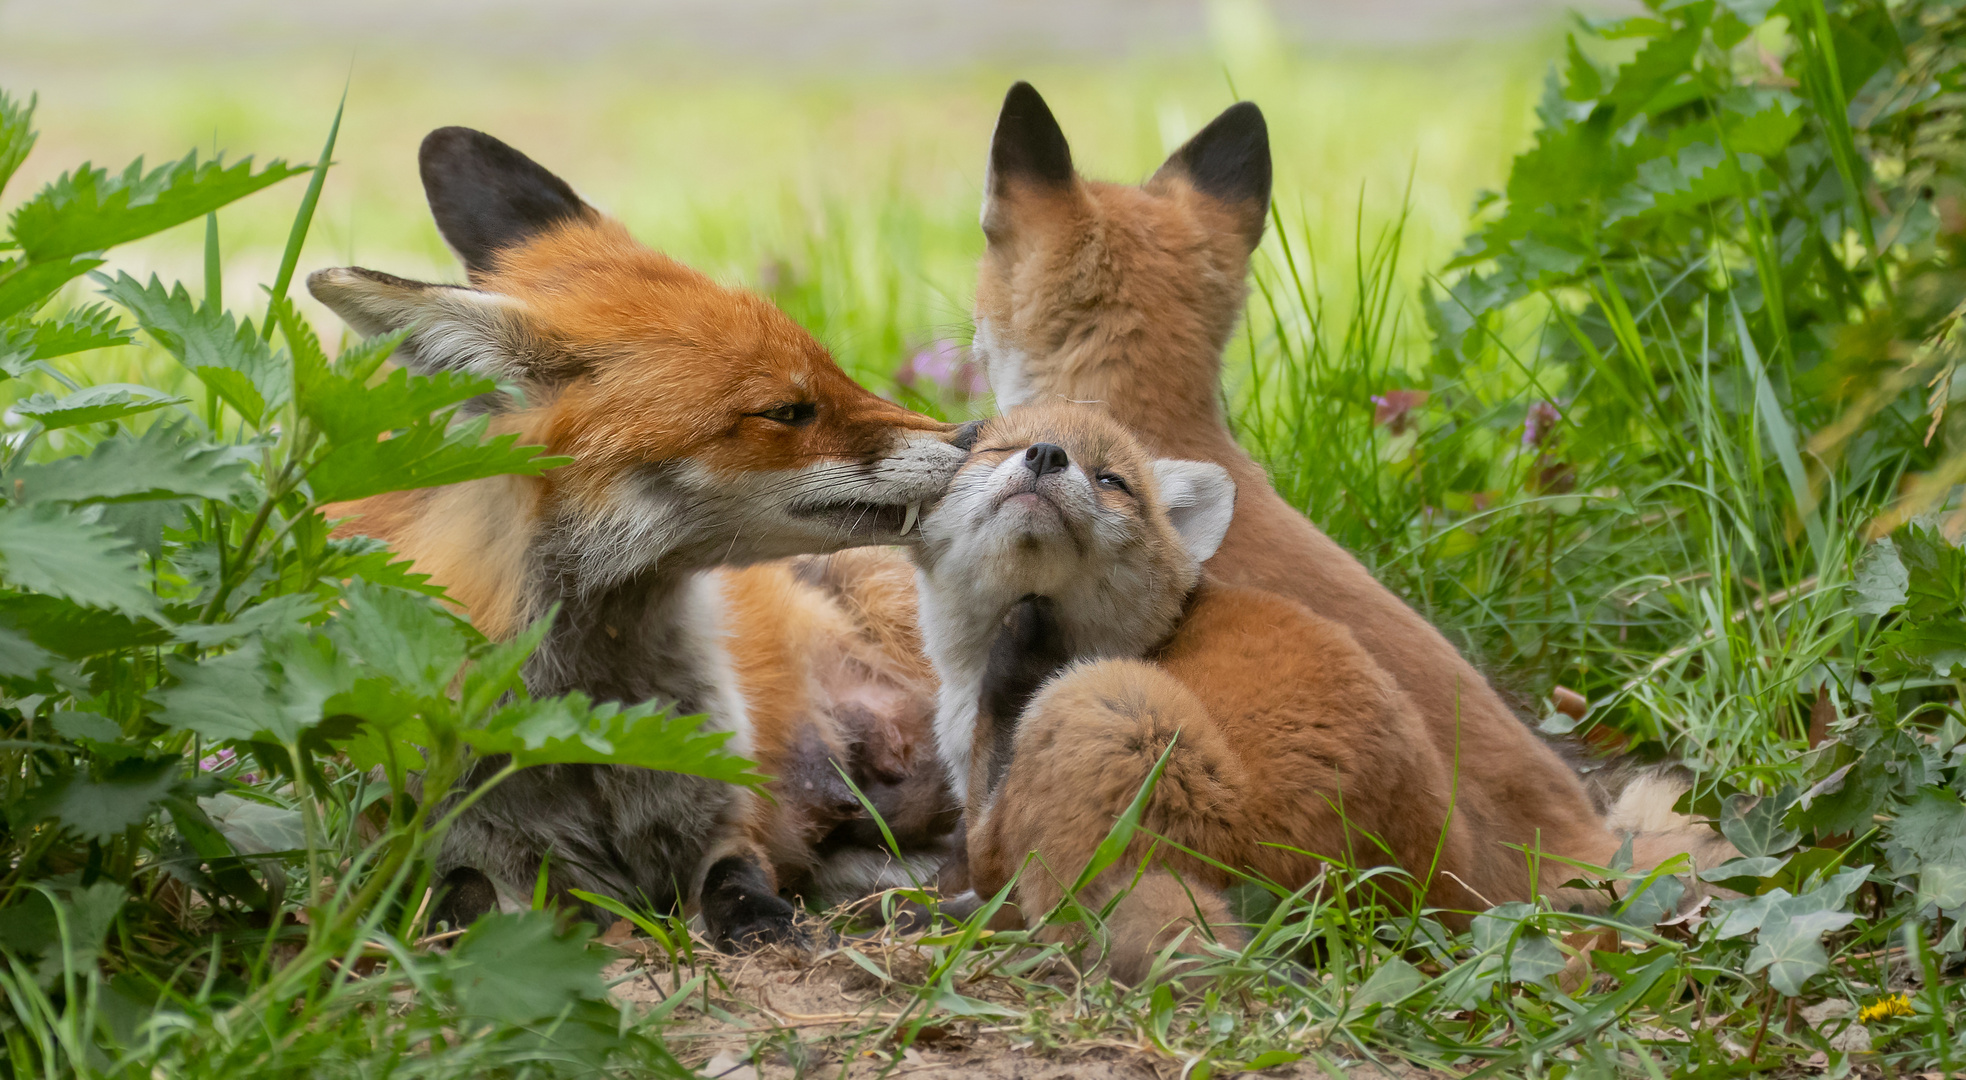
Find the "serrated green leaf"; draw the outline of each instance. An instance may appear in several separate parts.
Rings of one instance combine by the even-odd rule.
[[[44,987],[53,986],[66,972],[78,975],[93,971],[102,945],[128,894],[122,885],[112,881],[100,881],[88,886],[78,886],[71,877],[67,883],[37,882],[30,885],[19,902],[0,910],[0,950],[30,963],[37,982]]]
[[[147,286],[124,273],[112,280],[98,276],[104,294],[131,311],[146,332],[255,427],[292,398],[291,370],[284,354],[275,355],[249,323],[235,324],[231,315],[208,304],[195,304],[181,283],[168,291],[154,275]]]
[[[421,424],[442,423],[435,413],[497,389],[492,379],[444,371],[428,376],[414,375],[400,367],[372,387],[360,379],[334,374],[324,367],[304,385],[298,401],[301,412],[317,424],[333,445],[370,443],[379,435]],[[403,335],[388,335],[389,340],[400,340]]]
[[[0,578],[12,586],[130,615],[152,617],[158,608],[131,549],[123,539],[82,512],[55,505],[25,507],[0,507]]]
[[[198,217],[304,170],[276,161],[254,174],[250,157],[228,167],[220,159],[201,164],[195,151],[184,158],[145,173],[140,159],[118,175],[86,165],[50,184],[12,212],[12,235],[31,261],[42,262],[108,249]]]
[[[45,463],[24,465],[0,476],[0,481],[21,503],[94,503],[180,498],[227,500],[240,491],[252,461],[250,447],[202,444],[187,437],[179,425],[159,423],[139,435],[120,434],[99,442],[88,456],[70,456]]]
[[[56,657],[23,634],[9,627],[0,626],[0,677],[27,679],[34,679],[56,662]]]
[[[515,445],[518,437],[510,434],[483,440],[488,418],[481,416],[447,430],[437,424],[426,421],[391,439],[358,441],[341,445],[319,460],[307,479],[316,499],[322,502],[348,501],[386,492],[443,486],[496,475],[537,475],[567,462],[567,458],[542,456],[540,447]]]
[[[593,704],[584,694],[572,693],[563,697],[512,702],[489,717],[483,727],[463,730],[463,739],[481,754],[509,754],[518,766],[566,763],[620,764],[694,775],[736,783],[757,783],[764,778],[750,769],[751,763],[724,750],[732,733],[703,731],[701,716],[672,716],[651,703],[625,708],[615,703]]]
[[[78,660],[108,652],[167,643],[170,639],[169,633],[156,623],[111,611],[87,607],[61,597],[29,593],[0,596],[0,625],[30,639],[34,644],[65,659]]]
[[[470,1016],[518,1024],[557,1017],[582,1001],[603,999],[605,991],[599,975],[611,958],[607,952],[586,947],[594,928],[583,922],[560,934],[550,912],[532,911],[509,914],[496,911],[478,920],[458,941],[450,956],[449,985],[461,1011]]]
[[[170,728],[191,731],[216,741],[249,740],[289,746],[322,721],[327,700],[352,686],[356,676],[325,638],[292,634],[282,637],[249,640],[234,652],[195,662],[174,656],[166,662],[174,684],[153,692],[149,698],[157,707],[152,718]]]
[[[446,696],[469,653],[470,641],[460,621],[429,598],[359,581],[348,584],[343,593],[343,609],[326,630],[344,659],[359,663],[410,693],[435,699]]]
[[[114,722],[94,713],[71,711],[58,711],[50,719],[50,724],[58,734],[71,741],[90,741],[102,743],[113,743],[123,738],[123,729]]]
[[[128,760],[111,765],[99,781],[82,772],[70,772],[43,783],[9,812],[18,825],[54,819],[84,838],[106,842],[122,834],[128,827],[144,822],[182,778],[182,759],[173,756],[165,758]]]
[[[23,312],[32,312],[52,297],[69,281],[102,266],[105,260],[88,256],[46,262],[30,262],[19,259],[0,260],[0,320],[9,319]]]
[[[24,106],[4,91],[0,89],[0,192],[4,192],[5,187],[30,152],[39,135],[32,129],[32,116],[39,99],[31,96]]]
[[[119,325],[114,312],[105,305],[95,304],[75,308],[52,320],[36,323],[20,316],[0,323],[0,372],[17,377],[40,362],[65,355],[127,343],[132,340],[132,331]]]
[[[213,649],[256,635],[274,634],[296,626],[303,626],[316,622],[325,601],[313,593],[299,593],[275,597],[244,608],[230,622],[211,624],[189,623],[173,627],[170,634],[176,641]]]
[[[36,421],[49,430],[115,420],[164,407],[186,403],[183,399],[136,384],[103,384],[84,388],[64,396],[45,392],[34,394],[15,402],[12,407],[15,412]]]

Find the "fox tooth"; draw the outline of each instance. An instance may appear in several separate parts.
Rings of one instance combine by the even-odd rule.
[[[899,533],[900,536],[906,536],[916,525],[920,507],[920,501],[907,504],[905,517]]]

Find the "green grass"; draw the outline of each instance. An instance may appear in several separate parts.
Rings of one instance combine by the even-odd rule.
[[[1929,419],[1916,384],[1839,441],[1819,436],[1919,342],[1944,341],[1958,251],[1914,236],[1883,258],[1838,214],[1847,156],[1809,149],[1855,137],[1892,215],[1930,209],[1931,190],[1950,191],[1887,117],[1854,135],[1811,125],[1770,187],[1598,230],[1607,192],[1586,190],[1598,161],[1561,161],[1551,212],[1529,199],[1473,216],[1476,193],[1501,186],[1538,127],[1533,110],[1554,39],[1343,59],[1226,47],[1157,62],[929,74],[777,74],[612,60],[493,68],[442,54],[118,62],[38,60],[42,143],[6,191],[11,204],[81,159],[171,158],[192,146],[309,161],[346,82],[348,103],[330,173],[298,259],[302,271],[354,262],[412,277],[456,279],[415,181],[414,148],[434,126],[465,123],[509,140],[571,180],[643,239],[732,283],[766,289],[872,387],[917,349],[967,339],[983,153],[1001,90],[1031,77],[1060,115],[1082,171],[1134,180],[1236,95],[1264,105],[1279,166],[1272,228],[1257,257],[1244,332],[1226,358],[1231,420],[1281,492],[1441,623],[1541,722],[1558,683],[1593,702],[1590,725],[1643,754],[1675,754],[1703,778],[1700,809],[1757,861],[1728,882],[1767,907],[1778,889],[1799,895],[1750,937],[1711,922],[1657,925],[1662,891],[1609,872],[1621,898],[1614,921],[1505,905],[1457,936],[1367,908],[1348,869],[1297,895],[1250,881],[1238,903],[1257,930],[1247,947],[1192,943],[1201,960],[1179,983],[1075,979],[1098,957],[977,922],[900,939],[851,937],[815,961],[730,961],[694,949],[677,921],[651,916],[613,999],[599,992],[601,953],[516,917],[463,943],[451,954],[418,950],[410,933],[415,861],[375,836],[363,772],[327,758],[313,799],[276,779],[250,789],[306,823],[305,854],[285,860],[291,893],[319,900],[305,922],[249,918],[211,882],[192,889],[157,869],[177,836],[160,825],[126,843],[56,849],[54,828],[20,866],[53,849],[70,853],[45,879],[10,875],[0,916],[17,893],[43,885],[86,945],[87,899],[73,871],[104,872],[139,890],[113,922],[100,967],[90,955],[41,967],[8,955],[1,1026],[14,1061],[56,1062],[77,1075],[657,1075],[722,1049],[780,1064],[785,1074],[909,1070],[905,1049],[962,1069],[962,1053],[1140,1053],[1191,1077],[1278,1066],[1313,1076],[1371,1061],[1405,1062],[1465,1075],[1731,1075],[1756,1070],[1957,1068],[1964,554],[1935,531],[1898,531],[1890,548],[1865,546],[1909,477],[1943,475],[1958,409],[1932,447],[1919,440]],[[224,300],[257,321],[287,247],[301,180],[226,207],[217,215]],[[1699,79],[1749,80],[1764,46],[1830,101],[1873,99],[1821,77],[1826,61],[1777,27],[1684,63]],[[163,351],[142,344],[78,354],[57,367],[79,380],[204,391]],[[197,220],[116,250],[106,270],[200,282],[211,267]],[[1632,156],[1605,167],[1612,193],[1709,114],[1684,103],[1638,107]],[[1868,1021],[1875,1053],[1847,1054],[1801,1007],[1905,994],[1903,1014]],[[1546,254],[1580,238],[1591,245],[1576,264],[1503,283],[1521,252],[1507,246],[1533,234]],[[1836,272],[1786,236],[1775,220],[1842,237]],[[83,428],[43,435],[31,456],[47,460],[97,441]],[[1830,33],[1851,75],[1863,60],[1842,6]],[[1448,264],[1470,234],[1499,237],[1473,271]],[[1630,44],[1584,40],[1611,82]],[[208,504],[206,530],[236,553],[243,530]],[[1958,80],[1957,53],[1937,31],[1936,77]],[[7,744],[15,787],[35,776],[27,749]],[[410,876],[359,903],[380,864]],[[54,386],[44,375],[0,385],[0,398]],[[331,341],[338,325],[308,299],[300,309]],[[293,432],[267,432],[269,477]],[[1100,913],[1067,907],[1054,921],[1097,923]],[[1551,113],[1551,129],[1572,131],[1584,114]],[[114,654],[141,675],[143,650]]]

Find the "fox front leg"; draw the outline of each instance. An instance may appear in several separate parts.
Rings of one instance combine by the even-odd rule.
[[[981,759],[973,764],[972,777],[982,779],[980,790],[987,796],[994,793],[1012,759],[1019,718],[1040,687],[1071,660],[1053,599],[1033,595],[1024,597],[1011,608],[992,643],[980,691],[975,752]]]

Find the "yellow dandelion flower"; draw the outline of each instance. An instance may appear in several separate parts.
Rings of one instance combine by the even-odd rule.
[[[1863,1008],[1859,1014],[1859,1021],[1867,1024],[1874,1021],[1893,1017],[1912,1016],[1914,1012],[1911,1002],[1906,994],[1900,993],[1885,997]]]

